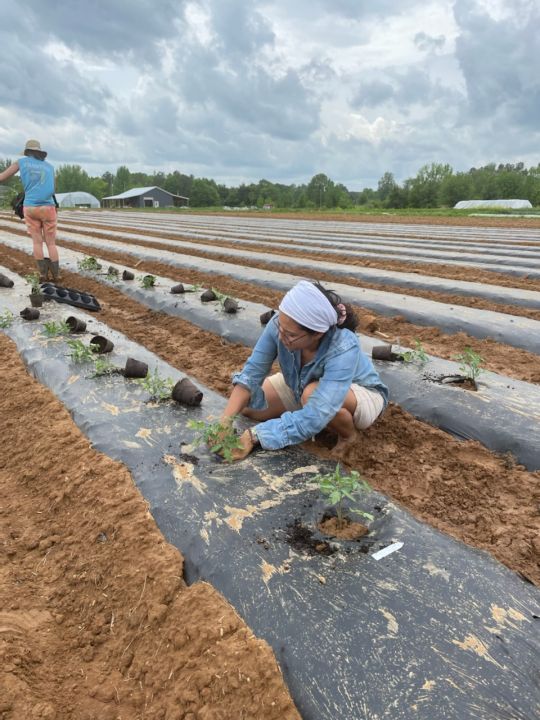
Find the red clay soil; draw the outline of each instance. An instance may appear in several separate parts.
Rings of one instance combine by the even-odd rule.
[[[3,449],[0,458],[0,523],[2,542],[0,569],[0,713],[2,720],[161,720],[299,719],[270,648],[252,634],[230,605],[212,586],[201,582],[187,587],[182,578],[183,559],[177,550],[165,542],[126,467],[93,450],[60,401],[27,374],[13,343],[0,333],[0,358],[3,380],[0,402],[0,431]]]
[[[540,569],[538,563],[540,548],[540,472],[530,473],[515,464],[511,457],[498,457],[475,442],[459,442],[443,432],[415,419],[392,403],[384,416],[340,455],[332,455],[322,442],[306,444],[306,449],[340,461],[357,470],[375,487],[431,525],[471,545],[487,550],[507,566],[540,584]],[[91,279],[65,272],[65,283],[97,295],[102,305],[100,319],[214,390],[228,394],[232,372],[240,368],[249,354],[249,349],[239,345],[233,345],[178,318],[151,311],[112,288],[104,286]],[[32,268],[32,259],[24,253],[0,246],[0,263],[23,275]],[[196,274],[190,274],[184,281],[196,282]]]

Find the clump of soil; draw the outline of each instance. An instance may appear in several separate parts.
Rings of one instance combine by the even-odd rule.
[[[369,530],[365,525],[354,521],[347,517],[343,517],[341,525],[337,516],[324,516],[318,526],[319,530],[325,535],[343,540],[356,540],[368,534]]]
[[[314,532],[304,525],[299,519],[295,519],[295,521],[287,527],[286,540],[293,548],[301,554],[317,555],[317,554],[329,556],[335,553],[336,549],[332,548],[328,543],[312,536]]]
[[[125,466],[95,451],[58,400],[28,375],[12,342],[0,333],[0,359],[4,389],[0,396],[0,539],[0,719],[5,720],[193,720],[205,718],[248,718],[300,720],[269,646],[252,634],[235,611],[216,590],[203,581],[187,587],[182,578],[183,558],[177,550],[165,542]],[[32,432],[28,432],[29,411],[32,418]]]

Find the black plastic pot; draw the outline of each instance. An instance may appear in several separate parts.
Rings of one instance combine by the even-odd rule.
[[[217,299],[217,297],[215,293],[210,289],[206,290],[201,294],[200,299],[203,302],[209,302]]]
[[[119,273],[118,269],[111,265],[111,266],[108,267],[107,274],[112,275],[119,275]]]
[[[231,298],[226,298],[223,304],[223,309],[225,313],[232,314],[236,313],[238,310],[238,302],[235,300]]]
[[[126,378],[145,378],[148,373],[148,365],[145,363],[129,357],[126,361],[125,367],[123,373]]]
[[[203,394],[188,378],[184,378],[177,382],[173,388],[172,393],[172,398],[179,403],[190,406],[199,406],[203,398]]]
[[[86,322],[74,316],[69,316],[66,320],[66,324],[70,327],[70,332],[75,333],[83,333],[86,329]]]
[[[2,274],[0,274],[0,287],[11,288],[14,286],[14,281]]]
[[[111,352],[113,350],[114,346],[113,342],[102,336],[96,335],[90,340],[90,344],[96,347],[98,354],[103,354]]]
[[[122,279],[125,280],[133,280],[135,276],[134,273],[130,272],[131,271],[124,270],[122,275]]]
[[[42,307],[43,303],[43,295],[40,293],[30,293],[29,297],[32,307],[37,308]]]
[[[40,315],[40,311],[35,308],[25,308],[20,312],[20,316],[25,320],[32,321],[30,320],[35,320],[39,319]]]
[[[372,358],[375,359],[394,362],[397,361],[403,361],[403,358],[399,355],[393,352],[392,351],[392,346],[388,344],[380,346],[374,346],[372,349]]]
[[[261,325],[267,325],[271,318],[276,314],[275,310],[272,309],[265,312],[260,315],[260,321]]]
[[[173,294],[181,294],[185,292],[184,284],[180,283],[176,285],[172,287],[171,286],[170,293]]]

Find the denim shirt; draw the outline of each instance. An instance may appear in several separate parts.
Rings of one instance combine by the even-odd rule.
[[[346,329],[331,328],[323,337],[313,360],[301,367],[301,351],[289,351],[280,340],[275,316],[268,324],[256,344],[242,371],[233,376],[232,382],[246,387],[251,393],[249,407],[253,409],[265,409],[267,405],[262,385],[269,373],[273,362],[277,358],[286,383],[293,392],[296,399],[300,405],[302,392],[309,383],[318,381],[318,386],[301,409],[292,412],[286,411],[278,418],[265,421],[257,424],[257,435],[262,447],[266,449],[277,449],[296,444],[316,435],[332,420],[343,405],[346,395],[353,383],[381,393],[385,408],[388,403],[388,389],[381,381],[370,359],[361,349],[358,336]]]

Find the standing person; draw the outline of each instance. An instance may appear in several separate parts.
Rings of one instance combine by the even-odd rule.
[[[25,194],[24,201],[24,219],[33,242],[33,254],[39,270],[41,281],[46,281],[49,267],[55,282],[60,279],[58,251],[56,245],[57,215],[54,193],[54,167],[45,160],[47,153],[41,149],[40,143],[36,140],[28,140],[21,158],[0,174],[0,182],[14,175],[19,171]],[[43,241],[48,247],[49,259],[44,258],[43,247]]]
[[[230,423],[239,412],[259,423],[240,435],[241,449],[233,450],[233,460],[244,459],[258,443],[264,449],[277,449],[306,441],[327,426],[338,434],[337,450],[341,450],[355,438],[356,430],[366,430],[380,415],[388,403],[388,389],[381,381],[370,359],[362,350],[355,330],[357,319],[351,306],[343,304],[337,294],[314,282],[301,281],[285,295],[279,307],[279,312],[267,325],[242,371],[233,376],[234,387],[222,416],[222,423]],[[268,376],[276,357],[282,372]]]

